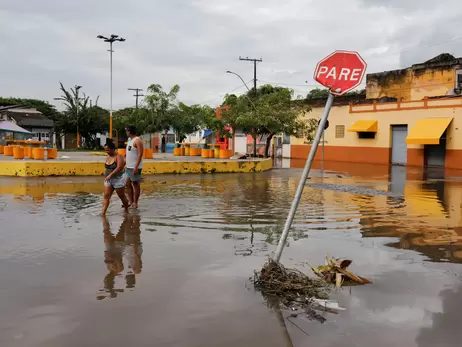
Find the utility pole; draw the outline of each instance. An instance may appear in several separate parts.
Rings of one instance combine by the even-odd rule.
[[[141,94],[138,93],[142,91],[142,89],[136,88],[128,88],[128,90],[133,91],[135,91],[135,95],[133,95],[136,99],[136,109],[138,109],[138,98],[143,96],[145,95]]]
[[[246,58],[239,57],[239,60],[242,61],[246,61],[253,62],[254,66],[254,96],[256,99],[257,95],[257,69],[256,67],[258,62],[262,62],[262,58],[258,59],[250,58],[246,57]],[[253,154],[256,159],[257,153],[257,145],[256,136],[254,137]],[[256,108],[254,111],[256,116]]]
[[[257,94],[257,69],[256,67],[258,62],[262,62],[263,61],[260,57],[260,59],[255,59],[246,57],[246,58],[239,57],[239,60],[242,61],[246,61],[253,62],[254,66],[254,96],[258,95]]]

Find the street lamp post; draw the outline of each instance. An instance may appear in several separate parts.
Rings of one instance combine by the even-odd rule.
[[[112,138],[113,108],[112,102],[113,98],[113,72],[112,74],[113,68],[113,61],[112,57],[113,49],[113,43],[117,41],[122,42],[126,41],[125,39],[120,37],[117,35],[112,34],[109,38],[98,34],[97,38],[109,43],[110,45],[110,50],[109,48],[110,56],[110,119],[109,138],[113,139]]]

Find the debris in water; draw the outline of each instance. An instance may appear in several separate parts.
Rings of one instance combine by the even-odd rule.
[[[322,280],[312,279],[296,269],[288,269],[271,259],[264,266],[260,272],[255,270],[253,282],[255,289],[261,292],[264,297],[278,298],[280,302],[287,307],[309,308],[312,298],[321,299],[328,299],[329,295],[329,284]]]
[[[327,255],[326,260],[326,264],[318,267],[311,267],[314,273],[319,277],[325,280],[326,282],[335,284],[337,287],[341,287],[345,283],[349,284],[353,283],[358,284],[372,284],[372,282],[365,278],[358,276],[347,270],[348,266],[353,262],[350,260],[344,260],[333,258],[329,258]]]
[[[313,307],[316,308],[320,308],[325,310],[326,311],[334,313],[338,313],[338,311],[342,311],[347,310],[344,308],[339,306],[338,302],[333,300],[332,300],[312,299]]]

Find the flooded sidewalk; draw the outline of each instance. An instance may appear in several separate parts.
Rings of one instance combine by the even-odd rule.
[[[459,346],[462,336],[458,323],[462,309],[462,182],[431,177],[421,180],[406,180],[406,173],[395,169],[389,177],[362,177],[334,173],[308,180],[283,259],[284,265],[295,267],[311,275],[310,265],[321,265],[327,255],[354,260],[351,269],[374,282],[369,286],[337,289],[332,296],[346,310],[338,314],[322,313],[325,323],[290,316],[290,312],[274,312],[247,281],[260,268],[275,249],[300,176],[300,169],[282,169],[264,173],[146,177],[139,209],[123,216],[119,202],[114,198],[106,219],[99,216],[102,199],[102,183],[100,178],[53,177],[37,179],[0,179],[0,217],[2,241],[0,245],[0,347],[106,346],[326,346]]]

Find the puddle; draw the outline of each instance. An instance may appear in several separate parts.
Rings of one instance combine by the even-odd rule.
[[[323,313],[316,319],[290,316],[290,312],[275,312],[266,306],[262,297],[245,286],[250,275],[264,263],[274,250],[300,176],[300,169],[280,170],[258,174],[165,176],[144,180],[140,211],[130,213],[125,219],[115,198],[106,220],[99,217],[102,184],[98,178],[0,179],[0,222],[3,226],[0,247],[0,310],[0,346],[108,346],[133,343],[135,338],[139,346],[161,345],[166,346],[286,346],[290,338],[292,345],[339,346],[454,346],[460,344],[461,330],[451,323],[459,320],[458,296],[462,289],[462,182],[458,180],[443,180],[432,175],[423,179],[406,180],[406,171],[396,170],[382,178],[343,174],[315,175],[307,184],[283,258],[286,266],[295,266],[309,273],[309,265],[323,264],[326,254],[353,259],[352,270],[374,281],[373,285],[335,291],[332,297],[347,309],[339,314]]]

